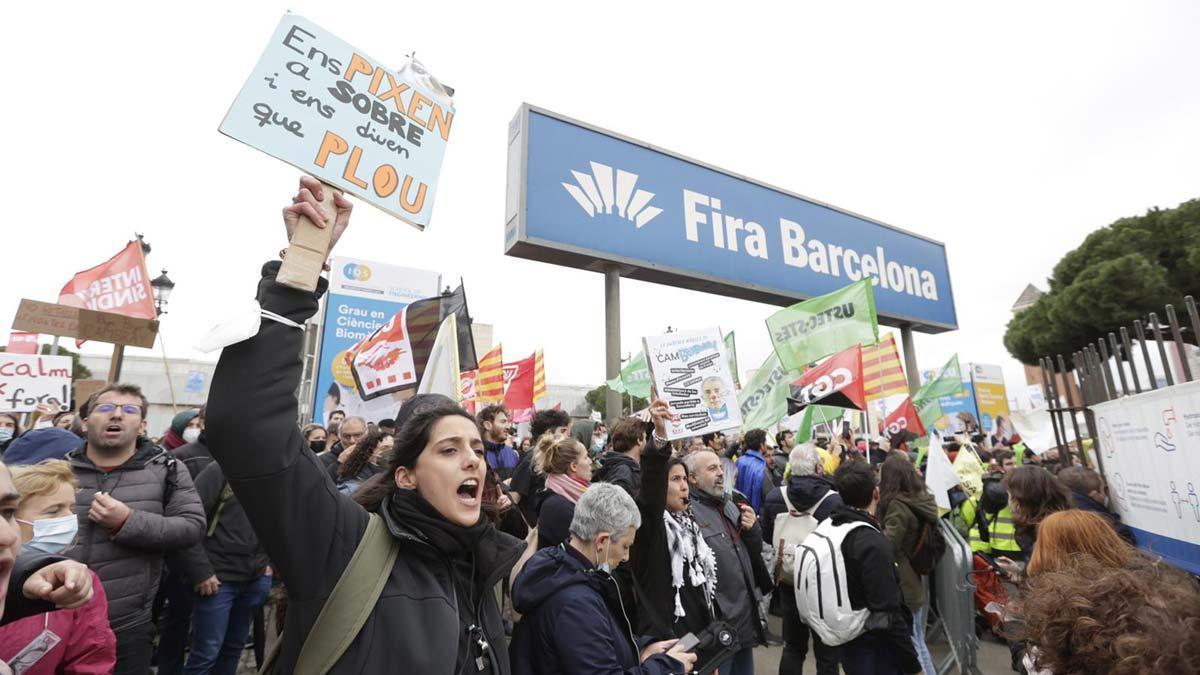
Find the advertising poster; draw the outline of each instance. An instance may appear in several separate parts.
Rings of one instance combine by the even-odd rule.
[[[39,403],[47,403],[63,410],[68,409],[71,398],[72,360],[67,356],[29,355],[5,353],[0,353],[0,412],[32,412]]]
[[[741,426],[742,418],[722,335],[718,327],[699,331],[679,332],[644,338],[644,349],[658,396],[667,402],[672,414],[668,427],[668,440],[701,435]]]
[[[996,365],[974,364],[970,367],[980,426],[985,431],[1002,437],[1006,437],[1012,434],[1011,416],[1002,368]],[[1000,417],[1008,424],[1005,428],[997,430],[996,425]]]
[[[375,206],[421,230],[429,224],[440,171],[455,115],[449,89],[438,83],[417,61],[410,59],[400,70],[394,70],[299,15],[285,14],[259,60],[220,126],[220,132],[288,163]]]
[[[1110,505],[1134,531],[1138,546],[1193,574],[1200,574],[1200,382],[1191,382],[1127,397],[1093,406],[1098,429],[1100,458],[1108,487]]]
[[[440,278],[437,273],[353,258],[336,257],[331,260],[330,284],[322,319],[322,333],[315,390],[317,399],[314,409],[314,423],[325,424],[333,410],[344,410],[348,416],[362,416],[371,421],[394,417],[400,403],[387,396],[365,402],[357,390],[351,369],[345,358],[347,350],[372,334],[408,304],[416,300],[438,295]]]

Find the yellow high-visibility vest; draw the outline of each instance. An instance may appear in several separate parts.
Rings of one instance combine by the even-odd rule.
[[[1011,507],[1006,505],[989,524],[990,536],[992,548],[996,553],[1013,552],[1018,552],[1022,551],[1015,538],[1016,532],[1012,517]]]
[[[981,537],[979,525],[976,521],[977,500],[969,498],[960,505],[960,514],[964,522],[968,524],[969,529],[968,534],[968,540],[972,551],[987,554],[992,554],[992,544],[988,541],[984,541]],[[994,538],[994,533],[990,535]]]

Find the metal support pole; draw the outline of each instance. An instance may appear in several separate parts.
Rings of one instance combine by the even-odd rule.
[[[1185,306],[1189,316],[1193,332],[1193,338],[1200,347],[1200,312],[1197,311],[1197,306],[1192,296],[1185,296]]]
[[[1129,333],[1126,327],[1122,326],[1120,329],[1120,336],[1125,351],[1125,355],[1130,367],[1132,379],[1136,393],[1140,394],[1142,391],[1140,383],[1140,379],[1136,371],[1136,366],[1133,355],[1131,342]]]
[[[920,387],[920,376],[917,363],[913,334],[913,330],[911,324],[905,324],[900,328],[902,346],[904,354],[905,367],[910,394],[915,394]]]
[[[50,352],[50,356],[56,356],[59,354],[59,350],[60,336],[55,335],[53,340]]]
[[[1053,394],[1052,380],[1053,376],[1053,372],[1052,368],[1048,368],[1049,359],[1045,357],[1039,360],[1039,365],[1041,369],[1043,388],[1048,410],[1051,416],[1052,427],[1055,437],[1056,443],[1056,447],[1065,447],[1065,427],[1063,434],[1060,435],[1057,415],[1054,411],[1058,406],[1057,398]]]
[[[1157,379],[1155,373],[1149,354],[1149,350],[1146,342],[1146,338],[1142,322],[1139,319],[1134,321],[1135,332],[1140,345],[1143,357],[1147,370],[1150,390],[1157,390]]]
[[[1112,352],[1114,363],[1117,369],[1123,395],[1128,395],[1129,392],[1123,366],[1121,362],[1121,353],[1120,346],[1114,333],[1110,331],[1108,334],[1108,339]]]
[[[1083,444],[1083,440],[1076,415],[1076,408],[1069,380],[1065,386],[1070,416],[1078,447],[1081,461],[1084,467],[1089,466]],[[1057,357],[1057,362],[1060,370],[1063,375],[1065,381],[1068,373],[1063,356],[1060,353]],[[1068,465],[1074,464],[1069,462]]]
[[[605,325],[606,347],[606,381],[619,377],[621,368],[620,349],[621,332],[620,327],[620,272],[618,266],[609,266],[605,271]],[[622,410],[621,394],[608,388],[606,398],[606,417],[610,422],[620,417]]]
[[[1183,376],[1186,382],[1191,382],[1193,378],[1184,342],[1182,338],[1180,326],[1173,305],[1166,305],[1166,311],[1167,317],[1176,349]]]
[[[1167,385],[1169,387],[1174,385],[1174,378],[1171,366],[1168,360],[1163,340],[1162,329],[1157,317],[1156,313],[1151,312],[1149,315],[1150,324],[1155,336],[1162,364]]]
[[[1102,338],[1096,341],[1101,360],[1101,364],[1106,383],[1112,394],[1112,398],[1119,398],[1122,394],[1118,390],[1109,366],[1109,353],[1105,340]]]

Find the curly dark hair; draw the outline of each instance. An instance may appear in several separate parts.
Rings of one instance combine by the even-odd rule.
[[[338,470],[338,479],[345,480],[357,476],[367,464],[378,447],[385,437],[390,435],[380,431],[375,431],[369,433],[360,440],[349,458]]]
[[[1200,594],[1194,579],[1160,561],[1140,555],[1123,567],[1115,568],[1086,555],[1076,558],[1069,567],[1030,578],[1025,596],[1012,609],[1025,619],[1024,639],[1036,649],[1035,667],[1048,670],[1058,675],[1170,673],[1200,673]]]

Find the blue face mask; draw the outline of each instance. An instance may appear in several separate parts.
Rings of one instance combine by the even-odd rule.
[[[0,442],[4,442],[8,441],[12,439],[14,434],[14,430],[10,428],[0,428]]]
[[[78,529],[78,520],[76,515],[73,514],[61,517],[31,521],[17,521],[30,525],[33,531],[33,538],[22,546],[22,551],[29,550],[50,554],[59,554],[74,542]]]
[[[606,541],[605,551],[602,558],[602,562],[598,563],[596,568],[600,571],[611,575],[611,567],[608,562],[609,550],[610,552],[611,536],[610,539]]]

